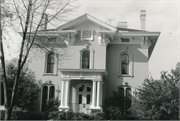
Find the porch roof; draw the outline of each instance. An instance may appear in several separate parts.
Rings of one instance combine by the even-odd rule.
[[[60,78],[65,79],[72,79],[70,80],[75,79],[79,79],[83,80],[81,79],[88,80],[92,80],[101,79],[105,76],[107,75],[107,70],[105,69],[66,69],[60,68],[57,70],[61,71],[62,75],[62,77]]]

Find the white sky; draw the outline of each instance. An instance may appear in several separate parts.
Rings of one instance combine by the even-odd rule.
[[[179,28],[179,20],[180,14],[179,16],[180,11],[179,7],[180,1],[178,0],[123,0],[83,0],[77,2],[82,3],[82,6],[77,9],[73,15],[68,17],[69,21],[80,16],[86,13],[87,13],[99,19],[108,23],[107,19],[113,19],[115,20],[110,23],[114,26],[118,25],[117,24],[117,21],[126,21],[128,25],[128,28],[136,29],[140,29],[140,10],[146,10],[146,30],[149,31],[154,31],[161,32],[160,36],[157,42],[153,52],[149,61],[149,70],[151,73],[153,78],[155,79],[159,79],[160,75],[160,71],[169,71],[172,69],[170,68],[175,68],[175,66],[180,59],[180,46],[179,33],[180,35]],[[16,35],[15,35],[17,39],[20,36]],[[56,29],[57,25],[53,27]],[[11,56],[13,55],[12,53]]]

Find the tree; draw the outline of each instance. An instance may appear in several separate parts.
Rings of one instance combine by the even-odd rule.
[[[7,0],[1,1],[0,5],[1,3],[3,6],[7,5],[9,9],[3,10],[7,12],[2,14],[0,10],[0,15],[4,15],[6,16],[1,16],[1,20],[3,21],[3,20],[7,21],[6,23],[10,24],[16,28],[20,28],[22,32],[22,34],[21,32],[22,38],[20,46],[18,61],[17,66],[15,81],[14,82],[12,91],[11,98],[8,98],[9,93],[8,90],[7,74],[5,66],[5,60],[4,49],[5,39],[3,42],[2,37],[3,36],[0,36],[0,42],[1,62],[3,74],[4,99],[5,105],[5,120],[9,120],[11,115],[12,110],[15,103],[15,99],[17,95],[18,85],[20,79],[20,75],[24,65],[26,62],[29,55],[31,49],[37,39],[39,39],[38,33],[41,32],[42,28],[46,30],[42,32],[48,32],[50,31],[46,31],[47,26],[46,25],[55,19],[61,22],[65,20],[68,15],[69,14],[77,8],[79,6],[74,4],[74,1],[68,0],[13,0],[11,1]],[[0,35],[3,35],[2,34],[2,26],[0,23]],[[44,45],[48,45],[48,43],[46,40],[45,44],[39,44],[39,46]],[[5,14],[8,13],[8,15],[12,15],[14,16],[10,16],[11,18],[12,19],[8,19],[10,17]],[[38,45],[37,42],[36,45]]]
[[[14,106],[16,106],[20,108],[25,110],[29,110],[29,109],[33,108],[34,101],[36,100],[38,96],[38,92],[40,88],[40,83],[37,82],[35,78],[34,72],[32,72],[26,65],[24,68],[23,66],[21,73],[20,72],[20,77],[17,91],[16,98],[14,102]],[[8,98],[11,98],[12,90],[14,82],[16,75],[17,68],[16,68],[14,63],[10,62],[12,63],[8,63],[6,67],[7,72],[7,76],[8,92]],[[2,77],[2,73],[0,76]]]
[[[168,74],[165,71],[161,72],[161,80],[153,80],[145,79],[141,87],[139,87],[137,92],[136,93],[136,99],[132,108],[132,110],[136,111],[137,115],[140,119],[147,120],[178,120],[179,112],[179,86],[180,78],[179,71],[180,71],[179,67],[179,63],[178,63],[175,69],[172,69],[170,74]]]

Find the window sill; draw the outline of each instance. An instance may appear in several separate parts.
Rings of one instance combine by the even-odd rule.
[[[120,74],[116,76],[121,77],[129,77],[133,78],[135,76],[131,75]]]
[[[53,73],[44,73],[43,76],[57,76],[57,74]]]

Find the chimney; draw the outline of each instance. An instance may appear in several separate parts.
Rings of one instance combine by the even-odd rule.
[[[141,10],[140,13],[141,25],[141,30],[145,30],[145,24],[146,14],[146,10]]]
[[[48,17],[49,16],[45,13],[41,23],[41,26],[42,30],[47,30]]]
[[[127,28],[127,22],[118,21],[117,26],[117,27],[122,28]]]

